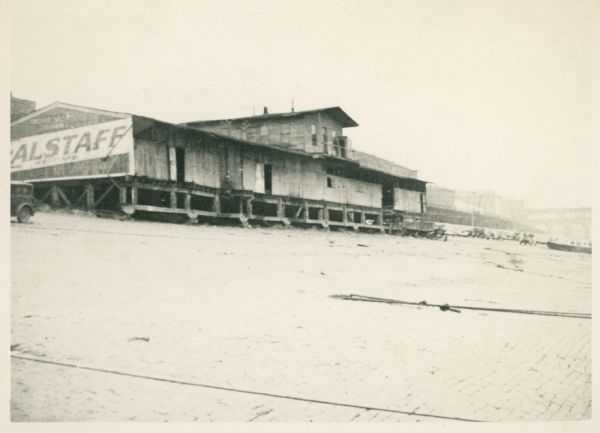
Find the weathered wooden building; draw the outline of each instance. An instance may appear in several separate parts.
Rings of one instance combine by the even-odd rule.
[[[263,115],[229,119],[187,122],[182,125],[247,141],[259,143],[276,145],[313,154],[324,154],[347,158],[350,153],[350,141],[343,133],[343,128],[359,126],[358,124],[339,107],[332,107],[314,110],[269,114],[265,106]]]
[[[246,225],[253,221],[276,221],[285,224],[313,224],[382,230],[388,221],[395,221],[404,214],[422,214],[425,210],[425,183],[415,178],[399,176],[380,169],[363,166],[349,155],[348,141],[343,135],[343,127],[357,124],[338,107],[283,116],[270,115],[230,122],[228,131],[221,129],[224,121],[202,126],[199,122],[177,125],[141,116],[100,110],[60,103],[54,103],[15,121],[11,126],[11,174],[13,179],[34,182],[39,199],[56,205],[117,210],[127,214],[142,213],[174,214],[193,219],[234,218]],[[314,145],[313,125],[323,132]],[[246,123],[237,133],[233,125]],[[261,122],[268,124],[266,134]]]

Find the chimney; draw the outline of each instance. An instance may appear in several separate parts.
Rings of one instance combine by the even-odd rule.
[[[263,115],[267,115],[268,113],[268,109],[265,105],[265,107],[263,107]]]

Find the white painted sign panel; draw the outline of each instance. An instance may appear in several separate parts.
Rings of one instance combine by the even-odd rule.
[[[132,118],[128,118],[71,129],[53,132],[19,139],[11,142],[11,172],[34,169],[44,167],[123,154],[129,154],[130,171],[133,170],[133,145]]]

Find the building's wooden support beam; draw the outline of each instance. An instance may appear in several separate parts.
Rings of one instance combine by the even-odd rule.
[[[85,187],[84,187],[81,194],[78,197],[73,203],[73,206],[78,206],[86,196],[87,192]]]
[[[274,216],[273,216],[253,215],[251,219],[254,220],[259,221],[278,222],[282,222],[286,223],[283,221],[287,218],[283,218],[275,216]]]
[[[66,206],[70,207],[72,206],[68,198],[65,194],[60,187],[56,186],[56,190],[61,199],[63,200],[66,205]]]
[[[88,183],[86,186],[86,206],[88,210],[92,210],[93,209],[95,204],[94,199],[94,188],[92,183]]]
[[[121,186],[119,188],[119,201],[121,205],[123,205],[127,204],[127,187]]]
[[[238,216],[239,220],[243,227],[247,228],[251,228],[251,226],[247,217],[244,215],[240,213]]]
[[[52,192],[52,188],[49,188],[45,195],[38,201],[41,203],[45,202],[48,197],[50,197],[50,196]]]
[[[246,215],[247,213],[248,218],[253,218],[253,200],[252,198],[248,198],[247,200],[246,198],[246,204],[247,210]]]
[[[307,207],[303,206],[298,206],[298,208],[293,218],[298,219],[303,211]]]
[[[189,193],[193,195],[212,197],[217,193],[216,189],[212,192],[197,188],[190,188],[174,186],[164,185],[157,185],[140,181],[134,181],[133,184],[144,189],[160,191],[165,191],[169,192],[173,191],[181,193]]]
[[[94,207],[97,207],[99,203],[101,203],[108,194],[112,191],[115,186],[114,184],[111,184],[98,199],[94,204]]]
[[[216,214],[220,214],[221,212],[220,198],[219,194],[215,194],[213,200],[213,209]]]
[[[138,186],[135,184],[133,184],[131,188],[131,204],[133,205],[137,205],[138,201]]]

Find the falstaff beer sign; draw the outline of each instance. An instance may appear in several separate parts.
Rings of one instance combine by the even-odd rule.
[[[11,171],[13,172],[100,158],[122,154],[130,154],[130,164],[132,164],[133,145],[132,122],[130,117],[113,121],[71,129],[53,132],[35,136],[27,137],[11,142]]]

